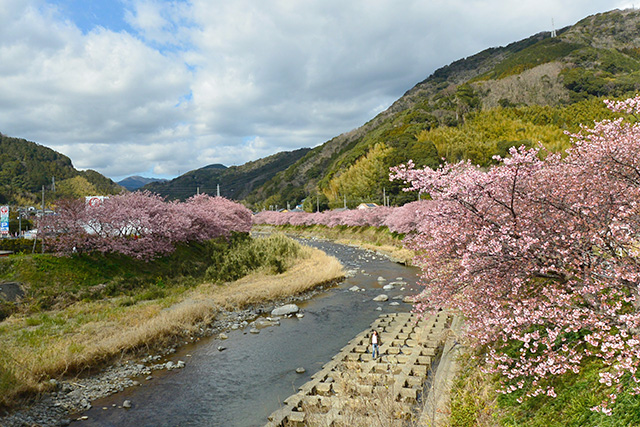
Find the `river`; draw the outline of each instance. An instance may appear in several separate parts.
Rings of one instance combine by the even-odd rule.
[[[391,305],[394,296],[415,294],[418,269],[394,263],[372,252],[320,240],[303,240],[302,242],[318,248],[335,257],[353,274],[337,286],[326,291],[299,305],[304,317],[282,319],[280,325],[262,329],[259,334],[248,333],[248,329],[227,332],[228,340],[222,341],[212,337],[182,347],[170,359],[186,361],[186,368],[168,372],[154,372],[152,380],[139,379],[141,385],[93,402],[93,408],[81,415],[88,416],[81,426],[219,426],[240,427],[263,426],[267,421],[267,417],[329,360],[351,339],[383,313],[411,310],[410,304]],[[399,287],[389,291],[382,291],[382,285],[397,281],[397,277],[408,283],[402,292]],[[373,298],[383,292],[391,298],[386,302],[373,302]],[[131,409],[120,408],[124,400],[131,400]],[[348,291],[353,285],[366,290],[358,292]],[[301,375],[294,371],[303,366],[307,371]],[[387,280],[384,284],[376,281],[380,275]],[[227,348],[223,351],[217,350],[220,345]]]

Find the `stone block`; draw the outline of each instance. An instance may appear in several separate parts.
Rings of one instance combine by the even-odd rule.
[[[330,383],[318,383],[316,387],[316,393],[320,395],[325,396],[330,395],[332,390],[332,387]]]
[[[411,388],[401,388],[400,392],[401,400],[405,402],[409,402],[414,403],[417,401],[417,389]]]
[[[420,356],[417,358],[417,362],[419,365],[423,365],[430,366],[432,362],[432,357],[428,356]]]
[[[407,376],[405,382],[408,387],[413,388],[420,387],[422,386],[424,382],[424,378],[423,377],[411,376]]]
[[[415,376],[426,376],[428,368],[427,366],[423,365],[414,365],[412,368],[412,374]]]
[[[304,427],[305,425],[304,421],[305,419],[305,413],[303,412],[296,412],[292,411],[287,417],[288,426],[294,426],[299,427],[297,426]]]

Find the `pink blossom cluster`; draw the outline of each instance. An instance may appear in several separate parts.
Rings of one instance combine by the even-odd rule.
[[[390,231],[405,234],[415,231],[418,225],[418,212],[429,209],[429,201],[422,201],[407,204],[401,207],[377,207],[366,209],[342,210],[325,211],[316,213],[264,211],[254,215],[254,223],[259,224],[304,226],[323,225],[328,227],[345,226],[364,226],[381,227],[386,226]]]
[[[419,211],[418,232],[408,237],[408,245],[417,251],[425,288],[419,297],[418,310],[430,310],[443,307],[462,311],[468,320],[471,334],[482,344],[492,344],[494,349],[487,357],[489,370],[503,374],[503,393],[521,390],[522,396],[556,395],[545,379],[568,372],[579,372],[587,358],[599,357],[607,367],[601,373],[601,382],[616,388],[612,401],[626,383],[634,393],[640,393],[640,262],[640,124],[618,120],[600,122],[572,136],[574,147],[563,156],[536,149],[512,149],[508,158],[497,158],[500,164],[485,171],[468,163],[446,164],[436,170],[415,168],[411,163],[394,168],[392,178],[405,181],[414,190],[429,193],[433,199],[430,209]],[[620,103],[607,103],[613,110],[637,113],[640,108],[640,97]],[[609,414],[608,401],[595,408]]]
[[[249,232],[251,227],[251,212],[243,206],[224,198],[201,195],[194,196],[184,202],[167,202],[160,196],[147,192],[133,192],[108,198],[99,206],[93,207],[80,200],[69,200],[61,202],[56,210],[56,215],[46,217],[43,225],[46,233],[45,243],[58,253],[67,254],[74,252],[89,252],[93,251],[119,253],[141,259],[149,260],[159,255],[170,254],[178,243],[202,241],[222,236],[228,236],[232,231]]]

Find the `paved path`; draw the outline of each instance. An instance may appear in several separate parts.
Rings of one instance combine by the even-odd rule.
[[[411,414],[416,412],[416,406],[422,395],[431,365],[441,353],[452,317],[444,311],[425,319],[419,319],[415,313],[383,314],[371,324],[371,328],[360,333],[352,340],[308,382],[301,386],[298,393],[286,399],[282,408],[270,415],[267,427],[321,425],[329,426],[333,423],[347,423],[351,425],[378,425],[383,409],[392,414],[384,422],[385,426],[402,425],[403,421],[401,414]],[[381,357],[376,360],[371,359],[369,340],[372,329],[378,330],[381,341],[380,349]],[[368,417],[376,419],[376,423],[367,421]],[[378,406],[383,402],[387,407],[382,409]]]

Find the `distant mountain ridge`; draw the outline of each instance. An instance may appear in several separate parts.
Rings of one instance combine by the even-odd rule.
[[[150,183],[141,188],[161,195],[171,199],[179,199],[183,200],[198,193],[204,193],[212,195],[216,195],[219,189],[221,196],[236,200],[243,200],[253,191],[271,179],[278,173],[284,170],[306,155],[311,149],[304,148],[293,151],[282,152],[238,166],[227,167],[220,164],[212,164],[186,173],[170,181]]]
[[[117,182],[119,185],[125,188],[130,191],[134,191],[142,187],[147,184],[154,182],[164,182],[168,181],[167,179],[153,178],[149,178],[138,176],[131,176]]]

